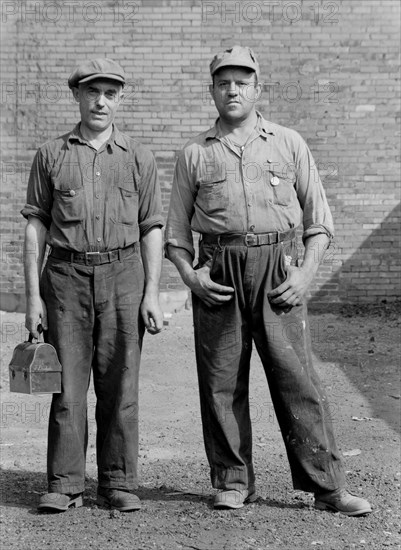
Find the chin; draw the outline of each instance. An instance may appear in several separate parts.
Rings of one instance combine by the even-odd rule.
[[[90,124],[90,128],[94,131],[98,132],[106,130],[111,124],[111,122],[105,123],[103,123],[105,122],[97,124],[95,123]]]
[[[239,110],[231,110],[225,113],[226,118],[230,118],[235,119],[242,118],[246,115],[245,114],[243,111]]]

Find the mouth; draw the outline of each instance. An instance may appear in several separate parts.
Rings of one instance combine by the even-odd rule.
[[[103,112],[92,111],[92,113],[94,116],[98,116],[102,117],[107,115],[107,113]]]

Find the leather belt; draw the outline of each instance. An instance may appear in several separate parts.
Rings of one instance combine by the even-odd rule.
[[[60,248],[53,248],[50,253],[50,257],[57,259],[64,260],[73,263],[93,266],[120,261],[132,254],[139,244],[135,243],[125,248],[102,252],[87,252],[83,253],[71,251]]]
[[[259,234],[252,233],[242,234],[223,234],[219,235],[207,234],[202,234],[202,243],[207,244],[215,244],[224,246],[225,245],[254,247],[256,246],[276,244],[283,241],[287,241],[293,239],[295,236],[295,229],[284,232],[259,233]]]

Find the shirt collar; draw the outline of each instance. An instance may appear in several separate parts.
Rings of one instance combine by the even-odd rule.
[[[128,145],[124,135],[119,131],[117,127],[113,123],[113,130],[111,135],[106,144],[106,147],[111,147],[115,144],[124,150],[128,150]],[[87,144],[87,141],[83,137],[80,131],[80,123],[78,123],[70,133],[67,140],[67,146],[69,147],[71,142],[78,141],[83,144]]]
[[[257,115],[257,119],[256,130],[259,134],[265,137],[268,135],[274,135],[273,125],[269,122],[264,119],[259,111],[256,111]],[[207,131],[205,136],[205,140],[212,139],[217,139],[221,137],[218,123],[219,119],[218,117],[215,122],[214,126]]]
[[[264,119],[260,112],[256,111],[258,117],[256,129],[260,134],[265,136],[270,135],[275,135],[274,129],[272,123]]]
[[[69,149],[70,147],[70,143],[74,141],[78,141],[82,143],[86,143],[80,132],[80,124],[79,122],[69,134],[67,140],[67,145]]]
[[[114,143],[120,147],[121,148],[127,151],[128,149],[128,145],[127,140],[124,135],[118,129],[114,124],[113,126],[113,133],[109,141],[114,140]]]

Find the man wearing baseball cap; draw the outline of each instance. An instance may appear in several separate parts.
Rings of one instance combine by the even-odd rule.
[[[314,493],[316,508],[334,510],[350,516],[366,515],[372,510],[367,500],[351,495],[345,488],[345,477],[340,455],[335,442],[327,398],[312,363],[311,344],[304,296],[310,285],[333,235],[333,223],[327,200],[310,151],[298,133],[265,120],[254,107],[261,93],[259,64],[253,51],[248,47],[235,46],[216,55],[210,63],[212,82],[209,89],[220,117],[213,127],[189,141],[177,159],[166,231],[166,255],[176,265],[184,282],[192,290],[196,356],[205,447],[210,466],[212,486],[217,489],[213,507],[235,509],[256,498],[255,478],[252,455],[252,431],[249,408],[249,376],[251,352],[254,343],[262,362],[289,460],[294,488]],[[299,263],[295,235],[300,224],[305,248],[303,262]],[[200,234],[198,265],[193,267],[195,254],[192,231]]]
[[[137,486],[138,418],[138,376],[142,341],[145,329],[151,334],[161,332],[163,322],[158,295],[161,261],[162,237],[161,197],[153,154],[135,140],[120,132],[113,121],[123,96],[125,77],[123,68],[113,60],[105,58],[85,61],[72,72],[68,84],[79,106],[81,118],[73,130],[41,146],[34,159],[28,184],[27,201],[22,213],[27,220],[25,241],[26,327],[37,339],[40,325],[47,341],[55,346],[62,366],[62,392],[53,395],[48,429],[48,492],[40,498],[39,511],[57,512],[82,505],[85,479],[85,462],[88,437],[87,412],[87,391],[92,370],[96,397],[98,489],[97,504],[123,511],[140,509],[140,499],[132,492]],[[46,245],[51,250],[43,268]]]

